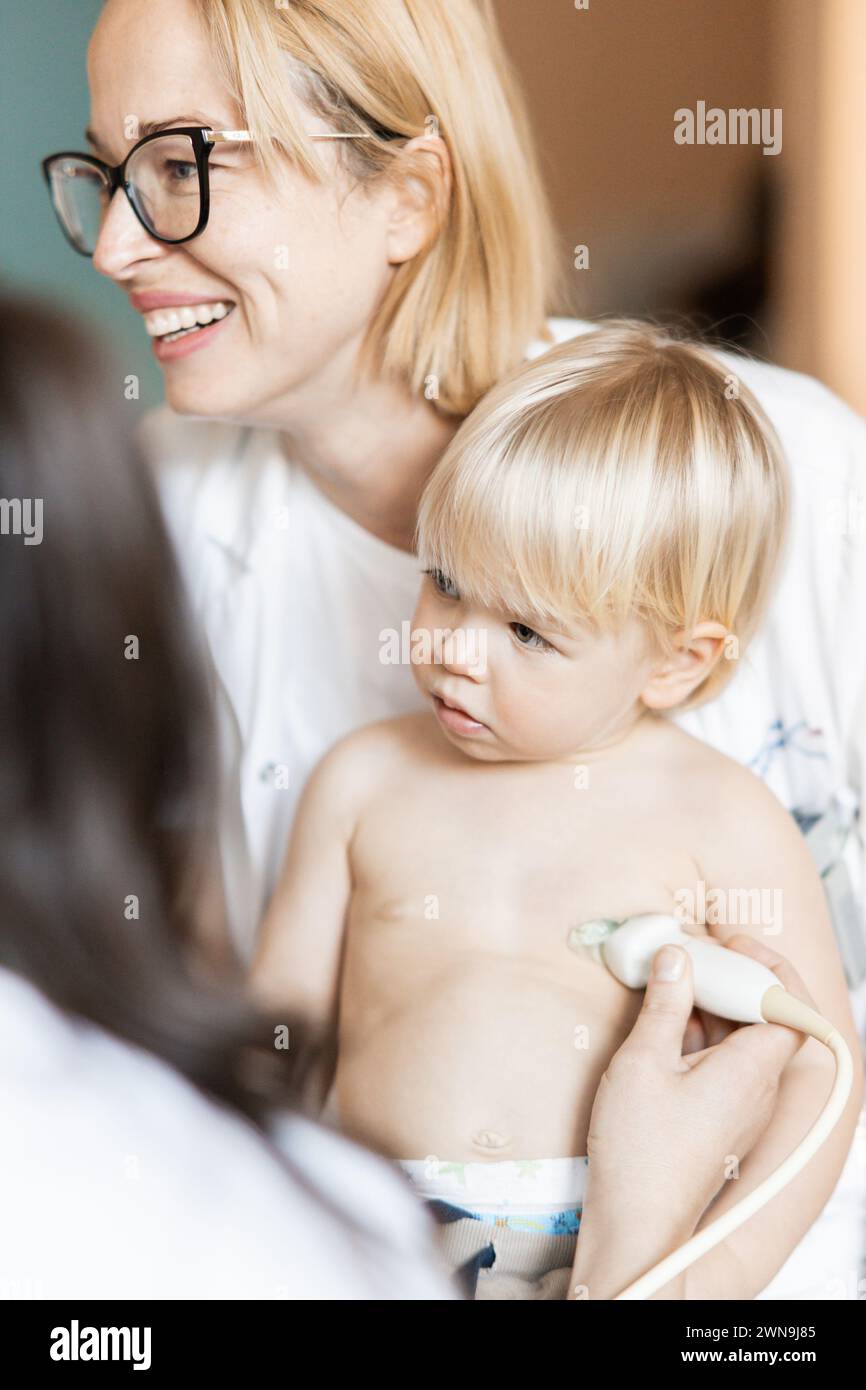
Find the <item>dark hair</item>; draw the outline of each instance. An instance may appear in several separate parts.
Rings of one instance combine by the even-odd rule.
[[[0,963],[27,978],[57,1005],[166,1060],[200,1088],[263,1126],[274,1106],[302,1105],[326,1042],[292,1019],[289,1050],[275,1048],[275,1020],[264,1018],[244,996],[240,967],[209,960],[203,945],[202,890],[212,864],[215,753],[209,700],[175,562],[150,476],[134,445],[135,407],[124,399],[123,369],[111,372],[90,337],[51,310],[3,296],[0,300],[0,723]],[[18,501],[43,507],[41,544],[14,533]]]

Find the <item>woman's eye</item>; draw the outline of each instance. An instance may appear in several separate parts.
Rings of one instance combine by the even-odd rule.
[[[189,181],[194,178],[197,178],[197,168],[195,164],[169,160],[166,167],[169,174],[175,181],[180,183]]]
[[[444,596],[451,598],[458,598],[459,594],[456,586],[451,579],[440,570],[435,569],[426,571],[430,576],[437,590]]]
[[[544,650],[554,650],[548,642],[533,629],[527,625],[519,622],[513,622],[509,625],[519,643],[524,646]]]

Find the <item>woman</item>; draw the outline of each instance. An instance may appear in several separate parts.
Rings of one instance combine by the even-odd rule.
[[[244,1002],[238,972],[223,974],[200,948],[211,802],[209,712],[180,600],[178,577],[150,481],[128,443],[123,405],[87,342],[59,316],[4,300],[0,315],[0,496],[38,511],[40,526],[0,534],[0,718],[5,737],[0,769],[0,1089],[4,1136],[0,1152],[0,1298],[449,1298],[455,1294],[439,1270],[420,1207],[385,1163],[301,1118],[307,1077],[325,1040],[309,1037],[300,1021],[261,1019]],[[695,1184],[661,1192],[651,1152],[659,1113],[686,1143],[696,1105],[707,1114],[703,1135],[717,1151],[745,1153],[770,1119],[773,1089],[799,1041],[789,1030],[767,1027],[738,1032],[700,1061],[679,1057],[692,994],[688,972],[653,982],[633,1037],[641,1068],[629,1069],[630,1039],[609,1070],[593,1126],[594,1188],[575,1281],[594,1298],[609,1297],[691,1232],[712,1193],[714,1166],[695,1156]],[[645,1174],[624,1168],[627,1130],[642,1110],[648,1133]],[[658,1215],[623,1240],[621,1183]],[[737,1090],[751,1057],[757,1082],[748,1095]],[[802,989],[790,967],[776,965],[788,988]],[[290,1048],[278,1041],[290,1025]]]
[[[66,235],[130,296],[154,341],[170,407],[147,421],[146,440],[217,681],[221,743],[219,836],[230,927],[236,950],[247,959],[281,861],[298,793],[313,763],[336,738],[361,723],[418,707],[408,668],[382,664],[382,642],[412,614],[417,578],[410,541],[418,492],[464,414],[516,359],[590,326],[543,316],[554,299],[552,237],[521,99],[503,55],[489,4],[474,0],[323,0],[274,5],[251,0],[107,0],[88,53],[94,157],[50,160],[47,171]],[[793,544],[774,610],[739,680],[711,707],[682,717],[686,727],[760,770],[785,803],[811,821],[862,795],[864,655],[848,635],[865,627],[866,549],[838,522],[863,480],[864,425],[817,384],[761,364],[730,358],[732,391],[742,376],[767,410],[789,454],[794,482]],[[98,205],[118,185],[117,167],[126,157],[127,192]],[[705,1037],[693,1022],[688,1045],[699,1048]],[[147,139],[178,127],[192,133]],[[82,204],[89,187],[97,213]]]

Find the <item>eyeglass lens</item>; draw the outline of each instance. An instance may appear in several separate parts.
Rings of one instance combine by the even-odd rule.
[[[168,135],[147,142],[134,151],[126,167],[125,178],[128,195],[146,229],[166,241],[180,241],[195,231],[200,219],[200,187],[194,147],[190,136]],[[66,156],[52,164],[50,174],[56,209],[67,233],[77,247],[88,254],[93,254],[108,201],[106,184],[96,168],[74,157]]]

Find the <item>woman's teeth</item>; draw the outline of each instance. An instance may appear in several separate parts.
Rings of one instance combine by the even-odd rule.
[[[169,342],[225,317],[234,308],[234,304],[221,302],[165,308],[146,313],[143,317],[147,333],[152,337],[157,337]]]

